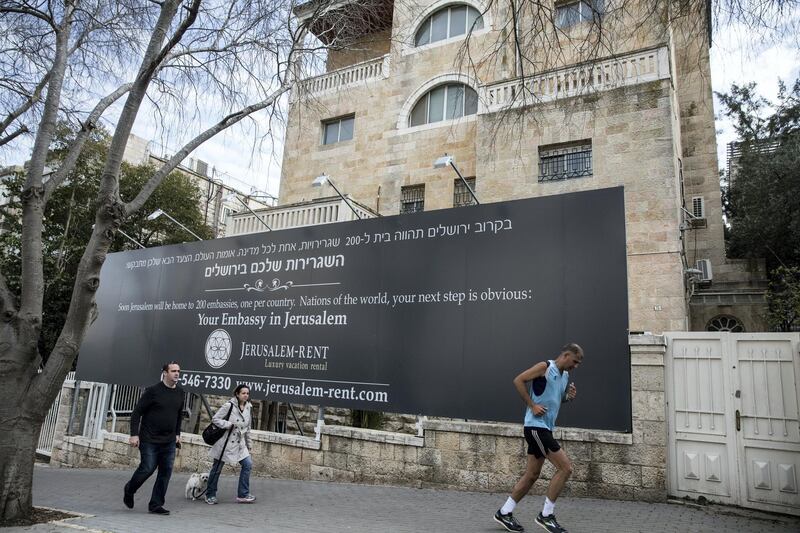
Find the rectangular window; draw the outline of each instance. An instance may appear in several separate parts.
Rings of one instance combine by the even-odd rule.
[[[456,179],[454,183],[454,188],[453,207],[459,207],[471,205],[475,205],[475,201],[464,183],[461,179]],[[476,189],[476,177],[469,177],[464,179],[475,194],[477,194]]]
[[[442,40],[447,38],[448,32],[448,10],[444,9],[434,14],[432,18],[431,27],[431,42]]]
[[[704,201],[703,197],[692,197],[692,213],[694,217],[700,219],[705,218]]]
[[[401,201],[400,214],[420,212],[424,210],[424,204],[425,184],[420,185],[406,186],[401,188]]]
[[[472,115],[477,113],[478,105],[478,100],[477,91],[470,90],[466,91],[465,100],[465,108],[464,115]]]
[[[416,46],[422,46],[428,44],[430,41],[430,22],[426,21],[424,25],[418,32],[416,36],[415,43]]]
[[[323,144],[328,145],[352,139],[354,130],[354,115],[324,122]]]
[[[427,122],[427,114],[429,93],[428,95],[427,93],[413,109],[409,121],[409,126],[416,126],[428,123]]]
[[[592,147],[590,139],[573,143],[543,146],[539,148],[539,182],[560,180],[592,175]]]
[[[450,10],[450,27],[449,36],[453,37],[464,34],[466,30],[467,8],[463,6],[451,7]]]
[[[556,27],[565,28],[583,22],[590,22],[600,17],[604,10],[604,0],[568,0],[555,6],[555,21]]]
[[[444,116],[444,109],[446,90],[446,86],[443,85],[436,88],[430,92],[428,122],[435,122],[443,120]]]
[[[464,85],[449,85],[447,88],[447,98],[446,119],[449,120],[462,117],[463,116],[464,102]]]

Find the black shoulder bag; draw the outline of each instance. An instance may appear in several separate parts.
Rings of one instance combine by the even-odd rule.
[[[212,419],[212,422],[204,429],[202,433],[202,437],[204,442],[209,445],[213,445],[219,440],[220,440],[227,430],[219,427],[214,424]],[[233,405],[231,402],[229,411],[223,420],[229,420],[232,411]]]

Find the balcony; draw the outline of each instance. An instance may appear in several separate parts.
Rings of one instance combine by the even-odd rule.
[[[587,63],[534,75],[523,80],[519,79],[492,84],[481,87],[479,114],[491,113],[572,97],[669,78],[670,74],[668,51],[667,47],[663,47],[617,57],[597,62]]]
[[[246,211],[230,215],[227,220],[226,227],[226,237],[261,232],[267,231],[264,225],[256,216],[260,217],[272,230],[277,230],[322,224],[357,220],[356,216],[340,196],[322,198],[306,202],[255,210],[256,215]],[[347,196],[348,200],[362,218],[372,218],[378,216],[374,211]]]
[[[389,74],[390,55],[386,54],[380,57],[355,64],[317,76],[300,81],[297,89],[299,95],[315,97],[334,92],[367,84],[374,81],[386,79]],[[299,96],[293,93],[291,97],[293,101]]]

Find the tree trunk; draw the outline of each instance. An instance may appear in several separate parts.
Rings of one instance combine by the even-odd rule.
[[[5,418],[5,412],[0,420],[0,522],[13,519],[31,514],[32,508],[32,481],[35,458],[35,453],[41,429],[41,420],[35,420],[19,415],[13,418]],[[7,391],[22,394],[25,387],[19,382],[11,383],[4,377],[0,382],[0,386]]]

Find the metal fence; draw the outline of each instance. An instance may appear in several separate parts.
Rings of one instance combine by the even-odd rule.
[[[62,388],[52,405],[46,416],[42,426],[39,438],[37,444],[36,453],[48,456],[49,457],[52,452],[54,438],[59,411],[63,394],[63,388]]]
[[[126,417],[130,416],[143,391],[141,387],[125,385],[115,385],[93,382],[76,382],[74,370],[66,376],[62,389],[54,401],[44,420],[37,445],[36,453],[50,457],[52,452],[58,420],[58,416],[64,395],[64,389],[73,389],[75,394],[80,394],[80,390],[86,390],[88,394],[80,426],[79,435],[95,440],[102,439],[104,431],[115,432],[119,417]],[[186,394],[184,405],[186,411],[191,412],[194,403],[192,394]],[[110,427],[106,428],[110,421]]]

